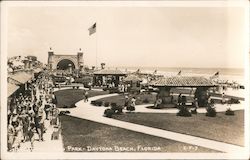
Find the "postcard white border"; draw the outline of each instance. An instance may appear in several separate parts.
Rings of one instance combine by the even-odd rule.
[[[64,1],[7,1],[1,2],[1,71],[1,158],[4,159],[69,159],[167,159],[214,159],[241,159],[249,157],[249,109],[249,78],[250,80],[249,71],[249,6],[249,2],[245,0],[239,0],[237,1],[234,0],[230,1],[132,1]],[[245,49],[245,66],[246,96],[245,123],[245,153],[232,154],[224,153],[99,153],[53,153],[49,152],[21,153],[6,152],[7,136],[6,130],[7,126],[7,65],[7,31],[8,27],[6,21],[7,23],[7,11],[8,7],[19,7],[23,6],[38,7],[45,6],[43,7],[52,6],[96,6],[103,7],[107,6],[118,7],[118,6],[123,7],[243,7],[246,13],[246,21],[245,30],[246,34]]]

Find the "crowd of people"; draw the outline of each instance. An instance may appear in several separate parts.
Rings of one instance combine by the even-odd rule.
[[[20,148],[22,144],[26,142],[30,142],[30,148],[31,152],[34,148],[34,141],[36,140],[40,141],[44,141],[44,135],[46,132],[45,121],[49,121],[51,125],[58,125],[59,123],[58,114],[59,116],[59,111],[56,107],[57,102],[56,97],[53,90],[53,85],[52,81],[49,76],[41,74],[39,77],[32,81],[28,88],[29,92],[20,93],[12,98],[8,112],[8,126],[7,130],[8,142],[8,151],[12,151],[17,152]],[[51,124],[51,122],[56,121],[56,123]],[[35,138],[38,137],[38,139]]]

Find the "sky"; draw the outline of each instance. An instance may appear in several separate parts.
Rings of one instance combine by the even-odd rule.
[[[82,6],[78,7],[68,6],[33,6],[29,7],[8,7],[8,57],[19,55],[32,55],[37,56],[40,61],[47,63],[48,48],[52,47],[55,54],[76,54],[80,47],[84,53],[84,64],[90,66],[95,65],[97,56],[97,63],[105,62],[107,66],[154,67],[177,67],[206,68],[244,68],[244,30],[245,23],[244,10],[239,7],[133,7],[87,7]],[[97,24],[97,32],[89,37],[88,28],[96,22]]]

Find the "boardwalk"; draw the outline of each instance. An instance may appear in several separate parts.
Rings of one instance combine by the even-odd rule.
[[[52,134],[54,130],[53,126],[50,125],[50,120],[45,120],[44,123],[45,128],[48,129],[45,131],[47,132],[43,134],[43,137],[44,141],[38,141],[38,134],[35,134],[34,149],[31,151],[34,152],[54,152],[52,153],[59,152],[63,152],[64,150],[63,146],[62,137],[63,136],[59,135],[59,139],[55,140],[51,140],[51,134]],[[20,148],[18,151],[19,152],[31,152],[30,148],[31,146],[31,145],[29,141],[27,142],[21,143]],[[37,99],[39,98],[41,94],[43,94],[38,88],[36,88],[38,91],[36,95]],[[44,105],[45,101],[44,100],[42,105]]]

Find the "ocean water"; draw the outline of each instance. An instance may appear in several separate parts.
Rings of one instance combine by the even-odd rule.
[[[182,67],[178,68],[160,67],[115,67],[118,69],[123,70],[123,71],[127,69],[129,71],[135,71],[139,69],[143,73],[153,73],[156,69],[158,74],[161,74],[165,76],[172,76],[177,75],[179,71],[181,71],[181,75],[185,76],[203,76],[208,78],[212,76],[217,72],[219,72],[219,78],[224,80],[235,81],[241,84],[245,84],[244,79],[244,69],[242,68],[180,68]]]
[[[121,67],[120,69],[124,70],[125,69],[131,70],[135,71],[135,70],[139,69],[143,72],[144,71],[152,71],[157,70],[159,72],[167,72],[175,73],[177,74],[181,69],[182,73],[199,74],[205,74],[212,75],[216,73],[218,70],[221,75],[229,75],[240,76],[244,76],[244,69],[242,68],[177,68],[159,67]]]

